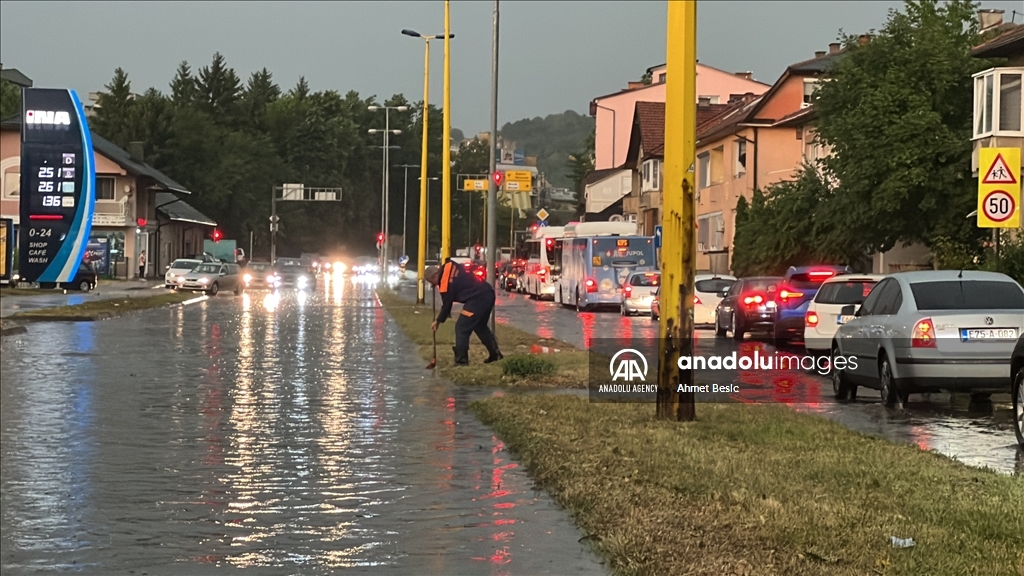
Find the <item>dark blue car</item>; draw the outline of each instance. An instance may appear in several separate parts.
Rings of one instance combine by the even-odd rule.
[[[787,270],[776,298],[776,321],[774,327],[774,336],[777,344],[796,339],[803,339],[805,316],[809,304],[814,298],[819,288],[825,280],[838,275],[854,273],[850,266],[819,265],[817,266],[792,266]]]

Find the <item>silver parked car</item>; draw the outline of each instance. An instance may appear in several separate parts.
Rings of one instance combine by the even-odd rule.
[[[237,295],[241,295],[245,288],[245,284],[240,268],[237,264],[221,263],[202,263],[187,274],[179,278],[179,288],[183,290],[201,291],[213,297],[223,290],[233,291]]]
[[[946,270],[905,272],[889,275],[875,285],[861,306],[848,305],[839,314],[854,316],[839,327],[832,344],[834,392],[839,399],[853,399],[858,385],[879,389],[886,405],[904,404],[910,393],[938,391],[965,392],[984,397],[994,392],[1004,392],[1010,376],[1010,357],[1015,344],[1024,329],[1024,288],[1006,275],[988,272]]]
[[[631,275],[622,288],[622,300],[620,306],[620,313],[624,316],[642,313],[650,313],[652,301],[660,283],[660,272],[638,272]]]

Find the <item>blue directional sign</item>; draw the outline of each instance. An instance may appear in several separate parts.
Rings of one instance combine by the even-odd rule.
[[[654,236],[655,248],[661,248],[662,244],[662,235],[663,237],[662,230],[663,230],[661,225],[656,225],[654,231]]]
[[[95,165],[91,138],[81,101],[73,90],[28,88],[22,92],[20,227],[19,232],[19,274],[27,282],[56,283],[70,282],[76,273],[86,251],[95,206]]]
[[[537,226],[540,227],[546,227],[548,226],[548,222],[545,220],[541,220],[537,222]]]

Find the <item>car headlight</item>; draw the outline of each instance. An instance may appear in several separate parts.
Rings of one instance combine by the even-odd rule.
[[[169,272],[167,274],[168,281],[169,280],[173,281],[176,277],[177,276],[173,273]]]
[[[272,284],[276,282],[276,278],[275,276],[271,274],[266,277],[266,281],[268,284]]]
[[[179,276],[178,278],[177,276],[176,282],[180,284],[185,282],[185,277],[183,276]]]
[[[253,278],[252,275],[247,273],[247,274],[244,275],[243,278],[246,283],[250,283],[251,282]]]
[[[209,280],[207,279],[209,278],[200,278],[199,281],[199,283],[203,284],[207,284]]]
[[[329,270],[333,267],[332,266],[331,263],[327,262],[323,264],[324,269]]]

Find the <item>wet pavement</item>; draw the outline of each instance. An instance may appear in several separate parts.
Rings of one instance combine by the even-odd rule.
[[[23,295],[0,295],[0,317],[5,317],[23,311],[44,308],[58,307],[68,305],[76,305],[89,301],[117,298],[140,298],[162,293],[164,283],[129,281],[100,281],[99,286],[91,292],[83,293],[71,290],[65,291],[52,289],[46,290],[38,290],[39,294]]]
[[[337,569],[388,574],[599,574],[608,571],[579,540],[583,535],[545,493],[540,492],[492,432],[477,421],[465,407],[479,393],[458,389],[425,371],[415,349],[380,307],[369,287],[344,282],[313,295],[249,293],[242,297],[225,295],[188,306],[155,310],[102,322],[34,324],[29,332],[0,342],[0,509],[0,566],[4,575],[71,571],[90,574],[205,574],[235,567],[257,574],[329,573]]]
[[[861,388],[856,402],[840,403],[833,398],[831,381],[811,373],[784,373],[766,382],[764,374],[723,370],[715,372],[713,381],[708,374],[698,374],[698,383],[743,383],[753,396],[735,398],[740,401],[765,401],[786,403],[801,411],[813,412],[837,421],[854,430],[902,442],[913,443],[926,450],[935,450],[973,466],[988,467],[1004,473],[1014,473],[1024,476],[1024,452],[1018,446],[1014,434],[1008,382],[1006,394],[994,395],[991,402],[972,404],[966,394],[954,397],[948,394],[912,395],[906,408],[887,408],[881,403],[878,391]],[[622,317],[617,310],[579,313],[551,302],[531,300],[523,295],[499,291],[496,320],[545,337],[565,341],[581,348],[587,347],[593,339],[614,338],[642,340],[657,339],[658,324],[647,317]],[[772,353],[776,349],[766,342],[748,337],[741,346],[731,339],[716,339],[712,330],[696,330],[695,355],[727,355],[739,350],[749,353],[755,348],[764,353]],[[784,351],[803,355],[803,349],[794,347]]]

